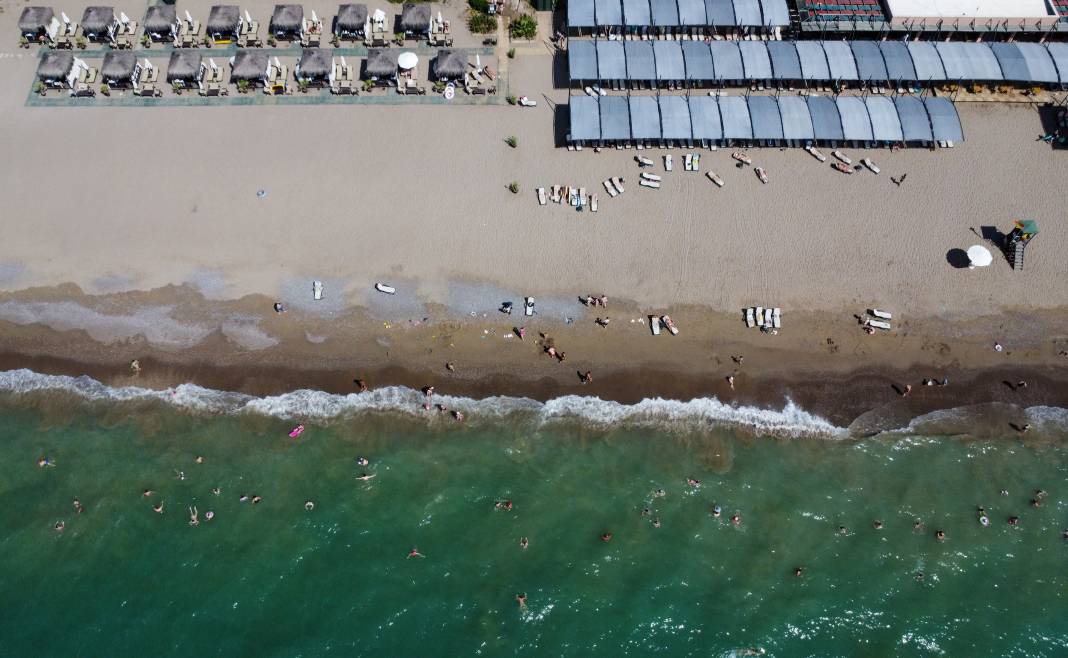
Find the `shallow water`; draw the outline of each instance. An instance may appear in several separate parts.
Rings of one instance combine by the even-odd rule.
[[[314,424],[296,441],[286,436],[295,421],[249,411],[207,413],[149,398],[91,400],[64,392],[0,393],[0,583],[0,643],[8,656],[233,655],[264,656],[385,655],[739,655],[744,648],[762,648],[770,655],[878,655],[1055,656],[1068,654],[1068,543],[1060,535],[1068,525],[1068,451],[1057,437],[928,438],[905,433],[860,441],[813,437],[774,438],[731,426],[658,427],[647,422],[592,423],[584,417],[547,420],[523,411],[459,422],[367,409]],[[985,505],[993,524],[985,529],[976,522],[976,505]],[[1028,504],[1037,487],[1049,492],[1039,509]],[[197,505],[202,523],[191,528],[186,508]],[[513,500],[513,511],[495,511],[497,499]],[[239,502],[241,493],[264,497],[259,505]],[[54,468],[36,468],[40,455],[54,459]],[[514,599],[519,591],[528,594],[525,612]],[[74,514],[74,496],[86,506],[85,514]],[[366,470],[354,462],[359,454],[372,460]],[[157,500],[166,501],[163,516],[151,511]],[[725,511],[717,520],[709,512],[715,502]],[[406,559],[414,545],[427,557]]]

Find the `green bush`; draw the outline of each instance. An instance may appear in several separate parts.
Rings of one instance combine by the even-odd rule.
[[[489,6],[488,0],[468,0],[468,3],[471,9],[477,12],[488,14]]]
[[[514,181],[508,185],[508,189],[514,194],[518,194],[520,189],[519,183]]]
[[[248,80],[244,79],[240,79],[236,81],[237,92],[242,94],[247,93],[250,89],[250,84]]]
[[[505,139],[505,143],[512,148],[517,148],[518,142],[517,138],[514,136],[510,136]]]
[[[534,17],[528,14],[524,14],[512,20],[509,27],[510,33],[513,38],[532,39],[537,35],[537,22]]]
[[[507,97],[506,95],[506,100],[509,105],[516,105],[517,101],[517,97],[513,95],[508,95]]]
[[[484,14],[474,13],[469,17],[468,26],[472,33],[481,34],[491,33],[497,31],[497,18]]]
[[[507,57],[510,59],[514,59],[516,54],[516,52],[515,48],[510,48],[507,52]]]

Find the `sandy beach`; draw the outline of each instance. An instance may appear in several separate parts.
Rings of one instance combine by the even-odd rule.
[[[339,373],[368,368],[434,373],[448,357],[469,366],[462,378],[484,382],[496,377],[558,382],[536,393],[579,391],[575,369],[672,371],[706,382],[675,393],[718,393],[734,353],[746,354],[745,368],[770,381],[794,374],[1026,367],[1060,376],[1063,361],[1068,237],[1061,215],[1066,160],[1040,141],[1039,114],[1029,105],[958,103],[966,138],[956,149],[853,152],[874,159],[883,173],[842,176],[801,150],[751,149],[754,162],[769,171],[769,185],[731,163],[729,151],[702,152],[700,173],[682,172],[681,149],[644,151],[665,179],[661,191],[638,188],[634,150],[569,152],[555,143],[566,122],[567,89],[553,88],[553,55],[543,43],[525,45],[508,65],[509,90],[539,100],[538,108],[392,105],[171,107],[27,107],[36,61],[31,51],[14,52],[16,10],[0,16],[0,31],[11,36],[13,56],[1,58],[0,141],[9,160],[0,171],[6,230],[0,249],[0,335],[8,366],[33,358],[63,359],[113,368],[149,354],[184,377],[183,364],[279,367]],[[1000,256],[988,269],[957,269],[946,260],[948,252],[983,242],[974,232],[988,225],[1007,233],[1015,218],[1036,218],[1042,231],[1028,250],[1026,271],[1014,272]],[[566,364],[550,363],[534,342],[502,338],[522,319],[497,315],[497,305],[535,295],[540,313],[526,325],[573,344]],[[597,214],[536,202],[535,187],[579,185],[601,196]],[[755,305],[782,307],[785,329],[776,337],[743,328],[740,309]],[[865,337],[853,315],[872,307],[891,309],[901,321],[891,335]],[[602,331],[576,297],[593,293],[610,297],[612,324]],[[643,317],[669,311],[683,329],[682,338],[651,337]],[[627,193],[610,200],[599,182],[613,175],[628,179]],[[618,397],[675,391],[658,377]],[[990,349],[995,339],[1014,346],[1011,364]],[[288,390],[299,382],[245,383],[244,388]],[[376,280],[399,287],[396,298],[374,292]],[[677,162],[673,173],[661,172],[661,155],[672,152]],[[324,301],[311,301],[311,281],[325,282]],[[727,186],[716,189],[703,174],[719,172]],[[286,302],[292,312],[275,317],[273,301]],[[263,21],[269,7],[253,5]]]

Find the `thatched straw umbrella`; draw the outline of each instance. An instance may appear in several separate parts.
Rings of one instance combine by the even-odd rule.
[[[333,32],[339,36],[363,36],[368,15],[368,9],[366,4],[344,4],[339,6],[338,13],[336,17]]]
[[[237,39],[241,20],[239,7],[235,5],[216,5],[211,8],[206,26],[207,32],[212,38],[217,40],[230,38]]]
[[[231,77],[232,81],[243,80],[251,82],[264,82],[269,64],[269,57],[267,53],[260,50],[239,50],[231,62]]]
[[[332,58],[330,53],[324,49],[312,48],[305,48],[295,70],[296,79],[315,84],[325,82],[330,75],[332,64]]]
[[[71,52],[50,50],[44,53],[37,69],[37,78],[42,82],[49,84],[63,81],[69,74],[73,68],[74,56]]]
[[[439,80],[454,80],[462,78],[467,70],[468,60],[468,56],[465,52],[448,49],[441,49],[434,60],[433,69],[435,78]]]
[[[137,56],[133,51],[126,50],[122,51],[110,51],[106,53],[99,72],[105,83],[112,87],[124,87],[131,86],[134,81],[134,75],[137,63]]]
[[[284,38],[288,36],[299,35],[302,25],[304,15],[302,5],[292,4],[281,4],[275,6],[274,12],[271,19],[269,29],[271,33],[280,38]]]
[[[369,49],[367,57],[364,63],[363,76],[364,79],[376,78],[395,78],[397,71],[397,58],[399,53],[393,50],[387,49]]]
[[[170,83],[179,82],[189,85],[198,79],[203,58],[197,51],[193,50],[182,49],[173,51],[169,61],[166,79]]]
[[[144,33],[155,39],[164,39],[169,36],[172,37],[176,34],[177,28],[176,10],[174,6],[161,4],[149,6],[146,12],[143,22]]]
[[[83,32],[87,38],[101,38],[107,36],[108,29],[113,25],[117,23],[113,7],[109,6],[92,6],[86,8],[81,21],[81,25]]]
[[[54,17],[54,10],[49,7],[31,6],[24,8],[18,22],[18,27],[21,35],[30,40],[35,40],[46,34],[46,29]]]
[[[408,35],[429,35],[431,18],[431,9],[428,3],[407,3],[403,5],[400,21],[400,29]]]

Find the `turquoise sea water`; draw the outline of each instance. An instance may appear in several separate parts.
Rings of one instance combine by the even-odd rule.
[[[464,423],[391,411],[362,410],[315,422],[295,441],[286,435],[296,421],[258,412],[192,411],[149,396],[92,400],[60,390],[0,395],[0,654],[7,656],[178,656],[741,655],[749,648],[774,656],[1068,656],[1068,452],[1062,436],[926,437],[902,433],[862,440],[809,436],[781,438],[710,421],[659,428],[654,422],[601,424],[514,411],[495,418],[470,412]],[[985,529],[977,522],[976,505],[984,505],[993,523]],[[1028,503],[1039,487],[1048,492],[1038,509]],[[196,505],[201,523],[190,527],[187,507]],[[263,496],[259,504],[238,501],[242,494]],[[507,499],[514,509],[498,512],[494,502]],[[41,455],[54,459],[54,467],[37,467]],[[709,512],[717,502],[725,512],[717,520]],[[407,559],[413,546],[427,557]]]

